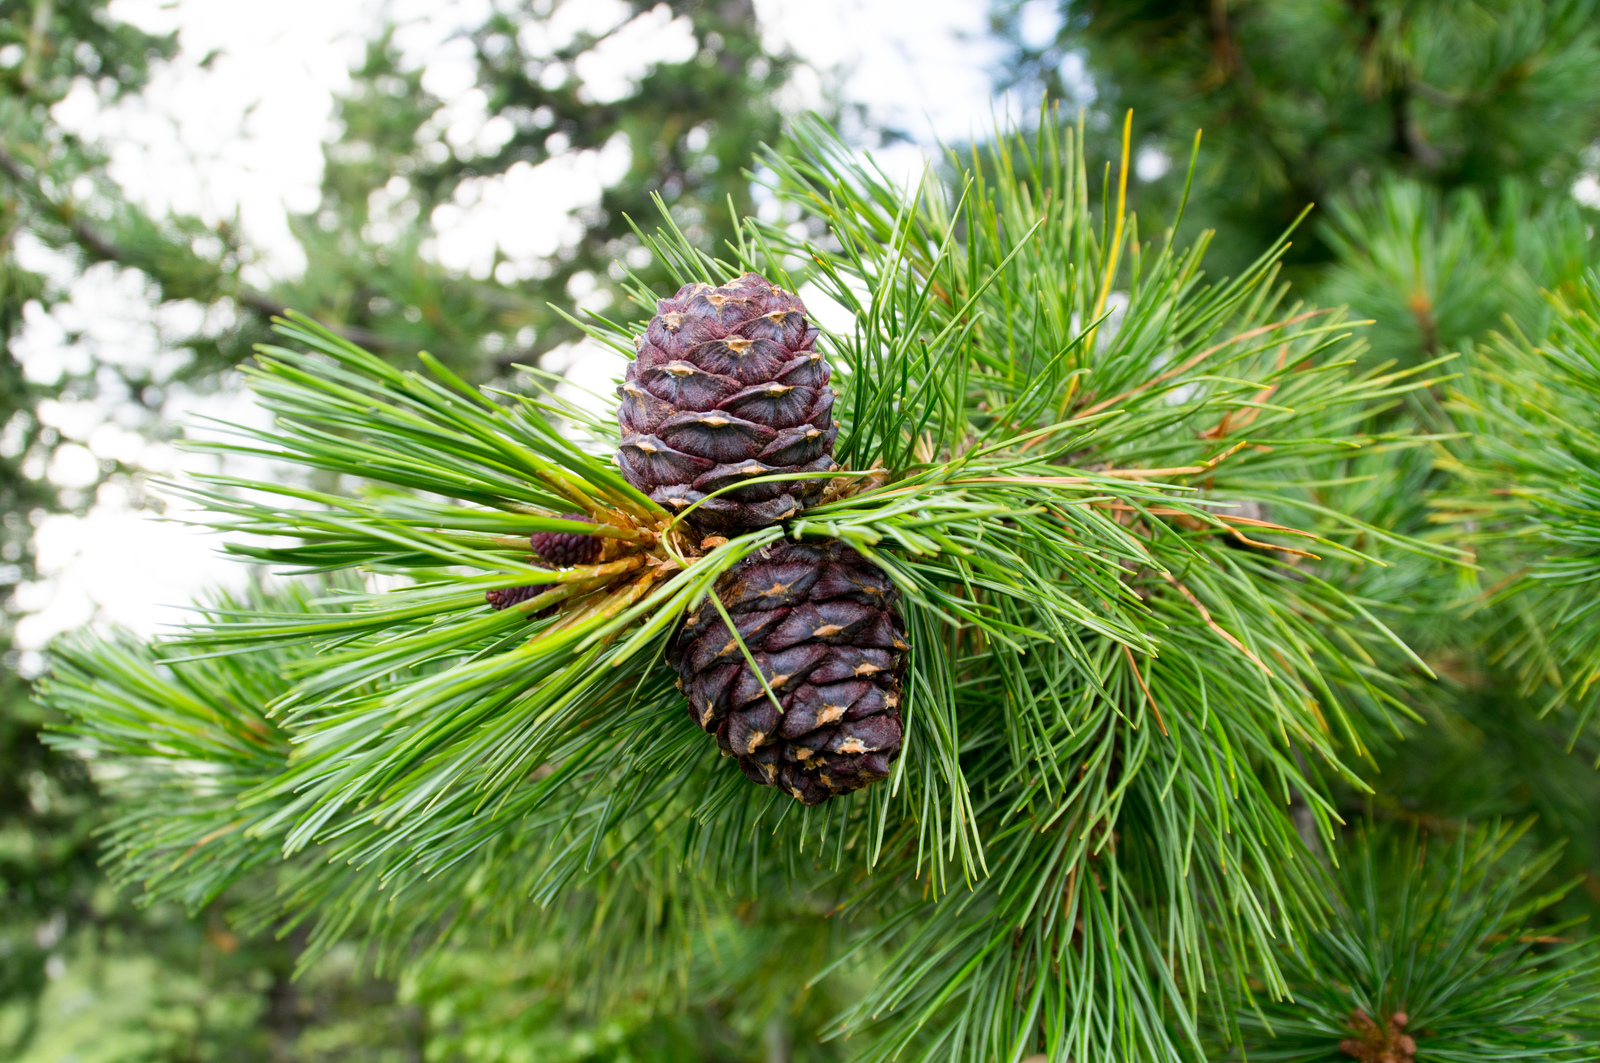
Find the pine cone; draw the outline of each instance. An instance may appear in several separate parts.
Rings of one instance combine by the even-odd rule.
[[[835,393],[828,385],[830,370],[822,355],[811,348],[817,335],[798,296],[775,288],[757,274],[747,273],[722,287],[688,284],[672,298],[661,300],[620,389],[619,422],[623,436],[617,460],[628,481],[669,510],[680,512],[719,488],[771,473],[830,472],[837,429],[831,414]],[[771,525],[796,514],[823,491],[823,479],[775,482],[741,487],[703,502],[687,518],[703,530],[736,531]]]
[[[907,646],[897,604],[898,592],[880,570],[841,542],[782,542],[762,548],[718,580],[716,593],[783,709],[772,703],[714,606],[708,601],[686,619],[669,649],[668,659],[678,671],[692,718],[736,758],[747,777],[761,785],[778,786],[808,806],[860,788],[886,776],[901,747],[901,683]]]

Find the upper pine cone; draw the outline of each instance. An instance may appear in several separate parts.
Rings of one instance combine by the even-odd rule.
[[[828,386],[830,370],[822,355],[811,348],[817,335],[798,296],[776,288],[756,273],[747,273],[719,288],[696,282],[685,286],[672,298],[661,300],[621,387],[619,464],[628,481],[668,509],[679,512],[719,488],[768,473],[830,472],[837,427],[831,415],[835,394]],[[799,512],[820,494],[824,480],[780,481],[737,488],[703,502],[687,518],[703,530],[740,531],[777,523]]]

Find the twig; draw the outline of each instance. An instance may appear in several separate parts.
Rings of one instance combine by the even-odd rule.
[[[1274,675],[1260,658],[1235,637],[1215,622],[1202,602],[1181,582],[1169,573],[1163,572],[1163,577],[1183,594],[1196,609],[1204,622],[1226,641],[1241,652],[1259,668],[1270,679]]]
[[[1241,524],[1278,533],[1294,535],[1309,538],[1317,538],[1316,534],[1268,521],[1218,513],[1209,515],[1229,524]],[[1141,510],[1155,516],[1189,517],[1194,523],[1191,530],[1197,530],[1207,526],[1187,511],[1169,507],[1153,506]],[[1116,510],[1140,511],[1127,503],[1104,500],[1094,500],[1090,503],[1098,507]]]
[[[1321,556],[1305,550],[1253,540],[1236,529],[1230,529],[1230,534],[1239,541],[1249,546],[1261,549],[1278,551],[1293,556],[1303,557],[1319,561]]]
[[[1168,516],[1176,518],[1181,526],[1193,531],[1201,531],[1206,529],[1223,530],[1236,539],[1249,546],[1277,551],[1320,561],[1320,556],[1305,550],[1253,540],[1246,536],[1236,528],[1228,527],[1221,529],[1200,520],[1186,511],[1165,507],[1147,507],[1143,509],[1123,503],[1099,500],[1092,500],[1092,505],[1118,512],[1140,512],[1155,516]],[[1225,523],[1235,521],[1265,528],[1283,533],[1315,538],[1314,534],[1263,521],[1214,514],[1215,518]]]
[[[1251,401],[1256,404],[1243,409],[1233,409],[1226,412],[1216,426],[1198,434],[1201,439],[1219,440],[1226,437],[1233,430],[1248,427],[1259,415],[1263,404],[1269,401],[1278,388],[1280,383],[1273,383],[1257,393]],[[1285,363],[1288,347],[1287,342],[1279,348],[1276,369],[1281,371]]]
[[[1126,657],[1138,684],[1143,692],[1148,703],[1154,714],[1163,736],[1170,736],[1166,728],[1159,709],[1138,667],[1128,646],[1124,644],[1121,647]]]

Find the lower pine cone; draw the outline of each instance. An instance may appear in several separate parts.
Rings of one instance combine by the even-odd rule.
[[[758,784],[780,787],[807,806],[862,788],[888,774],[902,744],[901,691],[907,646],[903,621],[897,609],[898,592],[883,572],[852,549],[836,541],[781,542],[762,548],[719,579],[715,590],[782,709],[772,703],[716,609],[708,600],[685,620],[668,650],[668,661],[678,670],[691,717],[737,759],[745,775]]]

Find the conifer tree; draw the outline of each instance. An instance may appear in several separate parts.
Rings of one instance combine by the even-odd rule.
[[[589,983],[601,1008],[635,993],[702,1001],[713,972],[756,962],[770,1000],[834,993],[838,1011],[793,1039],[864,1059],[1202,1059],[1245,1048],[1307,1059],[1548,1050],[1589,1058],[1590,950],[1525,941],[1551,897],[1514,902],[1526,880],[1489,871],[1511,834],[1468,842],[1398,902],[1403,919],[1373,926],[1360,869],[1384,864],[1383,890],[1420,870],[1345,844],[1338,804],[1391,742],[1426,665],[1375,616],[1369,590],[1405,557],[1443,565],[1456,555],[1368,520],[1368,492],[1431,442],[1390,415],[1408,394],[1438,386],[1437,365],[1365,370],[1347,318],[1286,297],[1279,239],[1231,280],[1201,272],[1206,243],[1173,215],[1150,240],[1126,208],[1129,141],[1094,205],[1082,130],[1042,120],[1035,134],[1003,136],[974,176],[897,189],[812,122],[764,159],[776,194],[826,225],[825,241],[749,217],[709,252],[674,225],[640,240],[672,282],[630,277],[631,307],[580,326],[640,362],[629,383],[744,372],[772,354],[765,333],[714,331],[750,289],[827,293],[854,322],[813,336],[792,303],[772,311],[799,368],[816,354],[832,363],[833,467],[720,466],[683,485],[639,470],[711,466],[710,451],[776,437],[744,391],[658,410],[625,386],[621,427],[538,390],[476,390],[432,355],[398,368],[305,318],[286,318],[247,376],[276,427],[204,445],[316,469],[341,485],[325,491],[216,477],[185,487],[242,539],[230,550],[312,581],[288,597],[213,603],[181,634],[148,650],[91,638],[63,650],[44,699],[70,719],[58,741],[119,771],[116,868],[154,898],[199,905],[241,881],[265,881],[248,918],[309,927],[309,961],[352,939],[392,966],[414,951],[560,942],[568,985]],[[884,779],[816,804],[803,786],[760,787],[716,747],[755,757],[765,737],[703,730],[700,680],[720,660],[749,712],[800,713],[793,664],[769,633],[798,624],[807,603],[749,613],[750,595],[812,595],[810,561],[766,587],[742,576],[780,545],[860,558],[853,601],[898,599],[896,623],[867,643],[848,608],[802,622],[812,639],[905,649],[899,740]],[[708,528],[695,513],[721,496],[752,504],[821,477],[795,508]],[[665,658],[684,627],[708,650],[686,684],[692,720]],[[781,375],[748,389],[777,401],[801,385]],[[1520,993],[1542,1003],[1508,1018],[1490,1005]],[[1428,957],[1397,983],[1382,974],[1393,957]],[[1335,866],[1353,868],[1343,894],[1329,889]]]
[[[1396,0],[1314,5],[1262,3],[1181,4],[1157,0],[1099,0],[1059,5],[1059,32],[1047,41],[1029,41],[1020,20],[1031,4],[997,2],[998,25],[1016,52],[1006,67],[1019,84],[1036,83],[1074,107],[1092,107],[1102,144],[1116,140],[1115,119],[1133,109],[1136,146],[1160,155],[1182,157],[1196,128],[1205,130],[1208,157],[1198,176],[1202,191],[1196,217],[1219,230],[1219,252],[1230,269],[1284,230],[1310,204],[1326,205],[1348,193],[1402,179],[1443,192],[1472,191],[1494,206],[1508,182],[1536,198],[1563,195],[1586,166],[1585,153],[1600,130],[1600,23],[1592,0],[1543,3],[1503,0],[1466,4],[1417,4]],[[1176,201],[1183,187],[1181,167],[1172,167],[1137,187],[1139,203],[1153,207]],[[1313,266],[1329,262],[1335,250],[1314,230],[1299,235],[1290,261]]]
[[[729,199],[741,213],[751,212],[750,185],[741,172],[756,144],[777,139],[779,116],[773,97],[787,80],[790,59],[765,54],[753,6],[746,0],[721,3],[628,3],[616,24],[560,38],[553,28],[571,23],[583,0],[509,0],[470,31],[483,110],[477,136],[455,139],[443,103],[424,89],[422,68],[408,64],[389,32],[373,40],[336,115],[344,134],[327,149],[322,204],[296,224],[309,261],[304,280],[273,294],[382,353],[433,349],[472,380],[484,379],[582,335],[548,307],[571,304],[574,291],[598,309],[616,289],[623,261],[656,279],[625,219],[649,214],[652,196],[661,195],[682,227],[703,247],[715,247],[731,235]],[[599,202],[578,212],[560,246],[535,254],[498,247],[482,273],[455,276],[418,253],[436,233],[434,217],[471,199],[487,179],[524,176],[547,160],[595,152],[620,154],[620,175],[600,191]],[[623,85],[591,84],[596,69],[615,76],[604,57],[614,38],[652,36],[685,44]]]
[[[138,93],[153,67],[175,51],[175,42],[104,18],[104,4],[65,1],[52,4],[8,3],[0,6],[0,204],[8,236],[0,250],[0,337],[0,414],[5,426],[0,451],[0,494],[4,515],[0,538],[0,591],[9,601],[0,623],[0,765],[0,830],[8,839],[0,867],[0,1054],[14,1059],[27,1046],[38,1026],[37,1002],[51,981],[52,964],[86,923],[157,946],[160,937],[142,937],[140,923],[192,941],[200,932],[130,916],[135,914],[98,896],[97,845],[91,833],[98,821],[95,789],[83,762],[42,745],[38,735],[47,716],[30,699],[29,683],[20,675],[11,633],[16,616],[9,600],[18,584],[36,578],[34,525],[45,514],[84,505],[82,493],[63,492],[44,475],[57,449],[68,441],[37,416],[41,403],[84,397],[96,387],[94,373],[63,374],[54,381],[27,374],[16,349],[29,304],[49,306],[63,295],[18,249],[30,242],[56,248],[94,242],[90,226],[59,196],[45,196],[42,183],[62,191],[100,176],[82,146],[53,132],[49,109],[67,93],[75,78],[98,78],[109,96]]]

